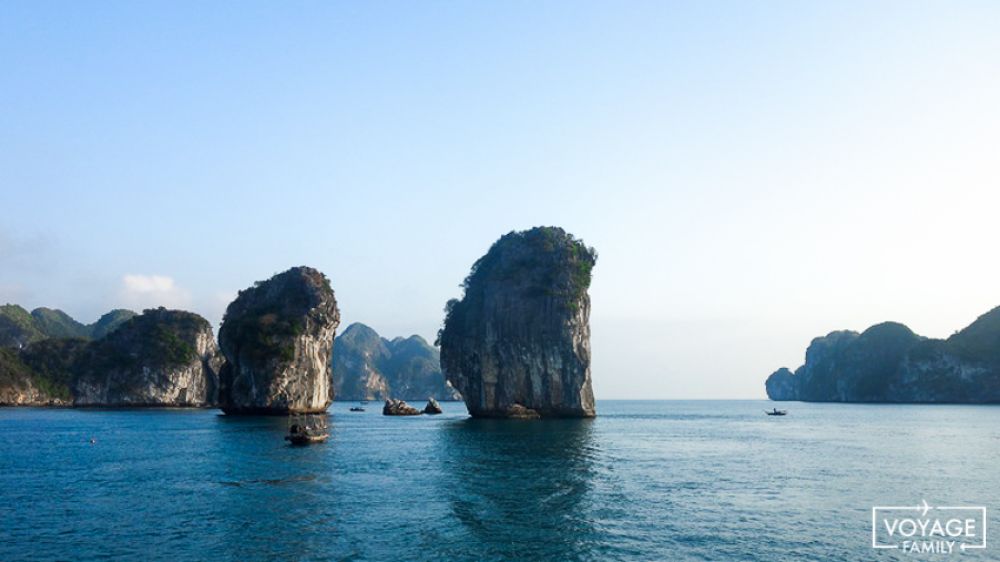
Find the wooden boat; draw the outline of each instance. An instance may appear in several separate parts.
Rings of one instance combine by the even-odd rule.
[[[284,439],[294,445],[305,445],[327,441],[329,435],[328,427],[323,419],[316,419],[312,416],[293,415],[289,417],[289,432]]]
[[[785,410],[780,410],[774,409],[771,411],[765,411],[766,415],[771,416],[783,416],[787,415],[787,411]]]
[[[364,412],[365,410],[365,408],[358,406],[354,407],[351,407],[350,410],[352,412]]]

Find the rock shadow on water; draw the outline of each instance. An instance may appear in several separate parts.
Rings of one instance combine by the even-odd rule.
[[[593,419],[563,419],[539,421],[526,421],[471,418],[445,423],[440,434],[443,467],[440,496],[449,500],[451,513],[465,534],[471,535],[467,544],[477,544],[482,550],[476,555],[483,559],[588,559],[593,553],[593,544],[597,529],[584,515],[593,485],[597,447],[593,434]],[[445,553],[457,558],[470,553],[457,551]]]

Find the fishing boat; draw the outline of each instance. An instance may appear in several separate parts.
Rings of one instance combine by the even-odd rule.
[[[365,410],[365,408],[358,406],[354,406],[356,407],[351,407],[349,410],[352,412],[364,412]]]
[[[771,416],[783,416],[787,415],[787,411],[785,410],[779,410],[775,408],[771,411],[765,411],[766,415]]]
[[[287,434],[284,439],[294,445],[305,445],[323,442],[327,440],[329,436],[329,431],[324,417],[309,415],[294,414],[289,416],[288,436]]]

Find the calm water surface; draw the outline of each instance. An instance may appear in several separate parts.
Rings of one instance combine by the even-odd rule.
[[[984,552],[920,557],[870,549],[872,505],[984,505],[995,518],[1000,512],[1000,408],[985,406],[880,406],[785,403],[791,414],[781,419],[762,415],[773,403],[758,401],[601,401],[598,419],[566,421],[481,421],[468,419],[462,403],[446,403],[444,416],[407,418],[382,417],[376,403],[365,413],[348,413],[349,402],[331,406],[332,438],[327,444],[303,448],[285,446],[283,419],[224,417],[213,411],[103,411],[24,409],[0,409],[0,560],[484,560],[1000,560],[1000,543]]]

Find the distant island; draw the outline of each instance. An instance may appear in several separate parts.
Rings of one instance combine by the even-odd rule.
[[[860,333],[849,331],[836,331],[813,340],[807,349],[805,364],[792,372],[784,367],[768,376],[765,385],[768,398],[781,401],[793,400],[818,402],[956,403],[1000,403],[1000,306],[983,315],[967,327],[944,340],[921,337],[902,324],[891,322],[877,324]]]
[[[334,394],[336,400],[384,400],[393,398],[410,401],[423,400],[430,398],[443,401],[453,401],[462,399],[458,391],[447,382],[441,369],[439,350],[431,345],[422,337],[415,335],[406,338],[398,337],[391,340],[381,337],[375,330],[361,323],[353,323],[336,338],[333,351]]]

